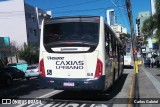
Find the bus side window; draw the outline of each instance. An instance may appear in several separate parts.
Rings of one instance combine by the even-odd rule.
[[[112,56],[114,55],[112,55],[113,53],[113,47],[112,44],[113,46],[112,41],[112,36],[113,35],[109,34],[109,55]]]
[[[107,29],[105,29],[105,49],[107,54],[109,54],[109,41],[108,36],[109,38],[109,32],[108,34]]]
[[[116,55],[116,41],[114,37],[112,36],[111,37],[112,50],[112,53],[111,53],[114,58]]]

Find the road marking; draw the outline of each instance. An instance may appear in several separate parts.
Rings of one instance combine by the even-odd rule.
[[[58,104],[55,104],[51,107],[56,107],[60,106],[61,103],[56,103]]]
[[[69,104],[68,104],[64,107],[78,107],[80,105],[76,103],[71,103]]]
[[[42,107],[54,107],[52,105],[54,104],[47,104],[44,106]]]
[[[65,107],[66,103],[62,104],[57,107]],[[52,107],[53,107],[53,106],[52,105]]]
[[[59,93],[63,91],[64,90],[55,90],[51,92],[43,95],[39,97],[36,98],[47,98],[51,96]]]
[[[93,104],[89,107],[95,107],[95,104]]]
[[[131,100],[130,99],[133,98],[133,87],[135,80],[134,81],[135,75],[134,77],[135,74],[133,72],[132,79],[130,88],[129,99],[128,103],[127,107],[131,107]]]
[[[36,107],[40,107],[44,105],[45,104],[39,104],[41,105],[37,105]]]
[[[22,107],[28,104],[21,104],[14,107]]]
[[[26,107],[31,107],[36,104],[31,104],[28,106]]]
[[[79,107],[85,107],[86,104],[83,104]]]
[[[35,105],[37,104],[23,105],[22,104],[14,107],[18,107],[108,107],[108,105],[102,104],[89,104],[91,105],[83,104],[73,103],[65,104],[67,103],[62,104],[61,102],[61,104],[59,103],[57,104],[45,104]],[[88,106],[86,106],[86,105],[87,105]]]
[[[145,72],[147,76],[153,84],[154,86],[157,90],[160,95],[160,83],[153,75],[143,68],[142,68],[144,72]]]

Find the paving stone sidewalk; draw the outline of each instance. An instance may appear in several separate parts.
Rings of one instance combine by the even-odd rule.
[[[152,75],[149,71],[148,73],[148,69],[149,69],[151,68],[147,68],[147,69],[142,66],[142,67],[139,68],[138,80],[139,84],[139,95],[140,99],[147,98],[150,100],[150,98],[158,98],[160,99],[160,95],[159,91],[160,89],[159,90],[160,82],[153,76],[155,75]],[[140,107],[160,107],[160,104],[146,104],[140,104]],[[159,103],[160,103],[160,101],[159,99]],[[153,70],[152,68],[151,70]]]

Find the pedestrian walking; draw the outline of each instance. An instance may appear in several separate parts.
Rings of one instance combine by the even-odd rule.
[[[152,56],[151,58],[151,63],[152,69],[154,66],[155,60]]]
[[[151,61],[150,56],[149,58],[148,56],[147,61],[148,66],[150,69]]]

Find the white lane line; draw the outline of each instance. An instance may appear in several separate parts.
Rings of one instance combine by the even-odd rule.
[[[89,107],[95,107],[95,104],[93,104]]]
[[[51,96],[59,93],[63,91],[64,90],[55,90],[51,92],[38,97],[36,98],[47,98]]]
[[[154,86],[157,90],[160,95],[160,83],[153,75],[143,68],[142,68],[144,72],[145,72],[147,76],[153,84]]]
[[[31,107],[37,104],[31,104],[28,106],[26,107]]]
[[[86,104],[83,104],[79,107],[83,107],[87,105]]]
[[[53,105],[52,107],[59,107],[61,103],[61,102],[58,103]]]
[[[36,107],[40,107],[44,105],[45,104],[39,104],[41,105],[37,105]]]
[[[28,104],[21,104],[13,107],[22,107]]]
[[[54,104],[47,104],[44,106],[42,107],[52,107],[50,106],[54,107],[52,105]]]
[[[62,104],[57,107],[65,107],[66,103]],[[52,105],[52,107],[53,107],[53,106]]]

